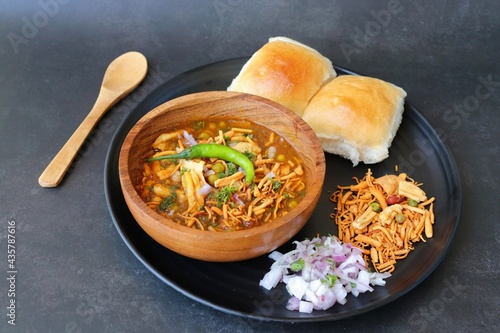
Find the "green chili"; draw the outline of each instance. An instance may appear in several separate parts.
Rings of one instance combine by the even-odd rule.
[[[241,167],[245,171],[247,183],[252,183],[255,175],[254,167],[249,158],[242,153],[230,147],[217,144],[198,144],[189,147],[177,154],[159,156],[147,159],[147,161],[151,161],[167,159],[185,159],[208,158],[219,158],[228,162],[232,162]]]

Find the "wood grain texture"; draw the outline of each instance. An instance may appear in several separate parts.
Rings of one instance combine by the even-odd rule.
[[[154,239],[165,247],[189,257],[201,260],[227,262],[247,259],[259,256],[275,249],[292,238],[307,222],[315,207],[322,189],[325,173],[325,158],[320,143],[311,128],[296,114],[280,105],[264,98],[248,94],[222,91],[198,93],[184,96],[165,103],[146,114],[130,131],[123,143],[119,160],[119,176],[124,198],[132,214],[141,227]],[[252,121],[268,128],[286,138],[297,151],[303,162],[307,189],[306,195],[297,207],[282,217],[267,224],[250,229],[223,233],[198,230],[183,226],[158,214],[146,205],[136,192],[134,185],[138,184],[142,176],[140,166],[151,151],[151,144],[157,136],[183,124],[191,124],[211,117],[239,119]]]

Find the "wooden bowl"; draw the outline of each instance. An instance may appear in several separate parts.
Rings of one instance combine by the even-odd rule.
[[[121,186],[126,203],[135,219],[146,233],[158,242],[169,249],[185,256],[206,261],[229,262],[253,258],[268,253],[291,239],[307,222],[317,203],[322,189],[325,173],[325,157],[320,143],[311,128],[297,115],[279,104],[257,96],[234,92],[219,91],[196,93],[180,97],[162,104],[145,115],[130,131],[124,141],[119,158],[119,175]],[[249,120],[262,125],[281,135],[295,148],[303,162],[307,190],[305,196],[296,207],[282,217],[266,224],[245,230],[222,232],[211,232],[186,227],[162,216],[146,205],[134,188],[140,181],[142,177],[140,166],[151,151],[151,144],[158,135],[181,124],[212,117]]]

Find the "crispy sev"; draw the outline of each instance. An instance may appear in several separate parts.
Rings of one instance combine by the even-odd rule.
[[[405,174],[391,175],[378,178],[374,178],[370,168],[362,179],[353,178],[356,184],[348,186],[338,186],[338,190],[330,196],[330,200],[336,204],[335,211],[331,215],[338,227],[338,236],[341,241],[351,243],[361,249],[366,260],[372,262],[374,268],[379,272],[393,272],[397,261],[405,258],[414,248],[413,244],[421,241],[426,243],[426,238],[432,238],[433,234],[434,214],[434,197],[428,199],[417,183]],[[394,195],[400,196],[401,200],[398,204],[388,205],[385,199]],[[403,187],[404,196],[398,191]]]
[[[135,187],[146,204],[160,214],[188,227],[212,231],[228,231],[246,229],[267,223],[284,215],[300,202],[306,190],[302,162],[293,148],[281,136],[253,122],[218,119],[207,122],[196,122],[191,125],[187,123],[184,129],[161,134],[155,139],[152,151],[153,156],[171,155],[183,150],[194,143],[216,143],[229,146],[251,157],[255,173],[254,184],[247,184],[244,180],[245,174],[241,168],[230,170],[230,163],[218,158],[201,158],[189,160],[169,160],[145,162],[143,166],[141,183]]]

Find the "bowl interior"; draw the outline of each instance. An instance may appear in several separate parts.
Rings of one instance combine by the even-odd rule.
[[[257,96],[240,93],[220,91],[222,92],[205,92],[183,96],[162,104],[147,114],[131,129],[124,142],[120,153],[119,166],[120,180],[127,205],[142,228],[152,237],[163,245],[185,255],[184,247],[189,247],[189,241],[206,242],[205,247],[225,240],[229,251],[235,251],[238,247],[237,240],[243,237],[254,243],[261,242],[266,244],[253,244],[253,251],[248,251],[248,243],[244,252],[257,252],[263,254],[281,245],[295,235],[307,221],[312,212],[321,192],[325,171],[324,153],[318,140],[312,130],[299,116],[278,104]],[[295,149],[302,160],[306,183],[306,195],[295,208],[282,217],[269,223],[249,229],[222,233],[218,232],[209,232],[186,227],[158,214],[144,203],[133,187],[138,184],[142,177],[141,165],[145,157],[151,153],[151,143],[162,133],[211,117],[244,120],[257,123],[284,137]],[[223,245],[214,246],[214,251],[224,251]],[[257,255],[241,253],[241,257]],[[187,237],[191,240],[179,241],[183,237]]]

